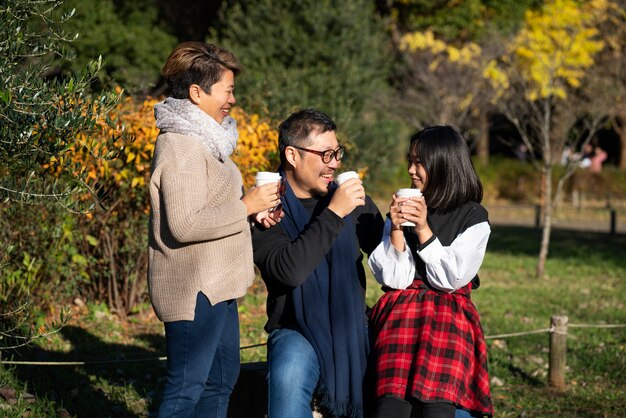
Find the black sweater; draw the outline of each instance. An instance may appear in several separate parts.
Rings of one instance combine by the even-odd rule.
[[[291,290],[304,282],[330,250],[339,233],[345,224],[345,220],[328,209],[329,196],[318,198],[299,199],[301,203],[312,215],[311,219],[297,238],[293,242],[280,225],[267,229],[259,225],[254,226],[252,236],[255,262],[268,289],[267,310],[268,320],[265,329],[268,333],[275,329],[293,326],[295,322],[291,297]],[[358,273],[358,279],[365,292],[365,273],[362,262],[363,258],[362,251],[368,254],[374,250],[381,240],[384,224],[384,220],[374,202],[366,195],[366,204],[355,209],[352,214],[353,226],[360,248],[354,255],[354,260]]]

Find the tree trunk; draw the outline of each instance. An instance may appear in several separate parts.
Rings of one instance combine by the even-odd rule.
[[[479,133],[477,145],[477,155],[479,163],[486,166],[489,162],[489,118],[488,112],[484,111],[479,114]]]
[[[547,259],[551,233],[551,228],[553,208],[552,193],[552,168],[550,165],[542,177],[546,179],[542,190],[543,214],[543,222],[542,237],[536,273],[537,278],[542,278],[545,271],[545,264]]]

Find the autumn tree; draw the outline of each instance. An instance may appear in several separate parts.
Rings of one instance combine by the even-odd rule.
[[[471,0],[453,1],[390,0],[378,2],[379,10],[390,18],[391,23],[389,27],[401,62],[395,84],[400,96],[398,111],[416,127],[437,123],[449,123],[458,127],[466,137],[472,141],[479,162],[487,165],[489,158],[489,119],[494,109],[490,102],[493,97],[492,80],[484,75],[494,66],[494,59],[502,54],[503,41],[518,29],[523,19],[523,11],[539,2],[533,0],[513,1]]]
[[[563,175],[554,179],[554,166],[560,162],[562,148],[569,145],[573,151],[581,144],[588,143],[597,130],[604,115],[588,113],[584,97],[579,95],[581,86],[587,82],[586,73],[595,64],[594,57],[604,46],[596,26],[604,19],[608,4],[607,0],[591,0],[580,3],[572,0],[553,0],[548,2],[539,10],[526,12],[524,26],[511,45],[510,53],[500,58],[508,80],[507,87],[501,90],[502,96],[498,99],[499,108],[515,126],[528,150],[534,165],[541,174],[543,180],[540,192],[543,217],[543,231],[536,273],[539,278],[543,276],[549,247],[553,213],[556,202],[566,180],[571,176],[577,165],[576,159],[570,160]],[[501,77],[503,73],[493,72]]]
[[[495,45],[483,47],[473,42],[467,42],[458,46],[435,37],[432,31],[409,33],[403,36],[399,45],[407,62],[401,84],[401,99],[398,106],[399,112],[417,128],[438,124],[449,124],[458,127],[467,137],[480,136],[484,141],[478,143],[478,156],[486,165],[488,156],[488,144],[485,139],[488,129],[484,127],[483,132],[479,132],[480,120],[486,120],[489,109],[489,104],[495,93],[491,85],[499,80],[491,74],[498,50]]]

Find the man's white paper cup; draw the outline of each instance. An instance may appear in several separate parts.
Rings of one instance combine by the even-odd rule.
[[[281,177],[279,173],[275,172],[258,172],[255,178],[256,186],[259,186],[270,183],[276,183],[280,181]]]
[[[418,197],[422,196],[420,189],[412,188],[401,188],[396,192],[396,196],[404,198],[409,197]],[[405,222],[400,225],[405,226],[417,226],[413,223],[408,221]]]
[[[337,176],[336,181],[338,185],[340,185],[346,181],[353,178],[359,178],[358,173],[355,171],[349,171],[341,173]]]

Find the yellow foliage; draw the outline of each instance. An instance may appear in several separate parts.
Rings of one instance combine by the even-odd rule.
[[[279,161],[278,146],[278,132],[270,126],[270,121],[262,119],[259,115],[255,114],[251,115],[246,114],[241,108],[234,108],[231,112],[231,116],[237,121],[239,136],[238,145],[232,157],[233,161],[239,166],[242,175],[244,183],[248,188],[254,184],[254,176],[259,171],[276,170]]]
[[[480,46],[474,43],[470,42],[464,45],[460,49],[435,38],[434,33],[430,30],[425,31],[409,33],[403,36],[400,44],[400,48],[406,51],[414,52],[419,51],[428,51],[435,56],[445,56],[449,62],[458,63],[462,65],[475,65],[482,52]],[[430,67],[432,72],[438,67],[435,65]]]
[[[459,108],[462,110],[464,110],[470,107],[473,102],[474,98],[474,95],[470,93],[471,94],[468,94],[463,98],[459,104]]]
[[[88,186],[93,189],[103,186],[123,191],[123,198],[129,201],[147,192],[145,187],[149,180],[150,166],[154,152],[155,142],[159,132],[155,124],[153,107],[159,101],[152,97],[138,103],[129,96],[119,104],[111,116],[118,116],[123,124],[123,128],[131,139],[123,143],[117,140],[112,148],[110,138],[117,133],[103,129],[98,135],[92,136],[80,135],[69,151],[59,159],[52,159],[44,166],[52,173],[60,175],[61,167],[66,167],[65,162],[70,162],[71,174],[77,177],[82,174]],[[238,124],[239,140],[238,146],[233,156],[233,160],[240,167],[246,186],[252,186],[257,171],[275,169],[278,164],[277,142],[278,132],[270,126],[270,122],[262,119],[259,115],[247,115],[241,108],[234,108],[231,114]],[[107,155],[114,158],[99,158]]]
[[[505,90],[508,89],[510,84],[508,75],[503,69],[499,67],[496,60],[490,60],[485,66],[483,70],[483,76],[489,81],[496,92],[500,94]]]
[[[525,25],[516,38],[513,47],[514,54],[517,58],[523,75],[533,86],[527,96],[532,100],[554,96],[561,98],[566,98],[566,85],[573,87],[579,86],[587,68],[594,64],[594,55],[604,47],[603,41],[597,40],[598,32],[595,27],[605,15],[608,5],[607,0],[590,0],[581,4],[573,0],[554,0],[547,2],[540,11],[527,11],[525,17]]]
[[[98,124],[100,131],[94,135],[80,134],[67,152],[57,160],[52,158],[44,167],[56,175],[61,175],[61,167],[65,168],[69,174],[84,181],[87,186],[93,189],[100,187],[122,186],[127,178],[129,172],[133,171],[135,177],[145,177],[149,175],[148,165],[144,163],[151,160],[154,147],[153,143],[157,133],[154,121],[152,106],[157,100],[148,100],[141,104],[135,104],[132,98],[127,98],[120,102],[110,116],[115,120],[118,116],[121,125],[116,129],[110,129],[102,122]],[[123,142],[119,138],[121,132],[125,132],[129,139]]]
[[[429,50],[435,55],[447,50],[447,46],[445,42],[435,39],[434,33],[429,30],[422,32],[415,32],[407,34],[403,36],[400,45],[400,49],[411,51],[413,52],[419,50]]]

